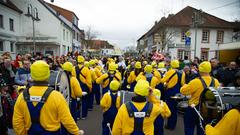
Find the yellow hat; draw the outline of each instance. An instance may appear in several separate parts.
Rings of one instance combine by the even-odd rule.
[[[82,56],[78,56],[77,59],[78,64],[79,63],[83,63],[85,60],[86,59]]]
[[[49,65],[44,61],[40,60],[35,62],[31,65],[30,70],[31,72],[31,76],[34,81],[47,81],[50,76],[50,72]]]
[[[158,68],[165,68],[165,63],[163,62],[161,62],[158,64]]]
[[[63,67],[63,70],[67,71],[72,72],[73,66],[73,64],[69,62],[65,62],[62,67]]]
[[[171,68],[179,68],[179,61],[177,60],[172,60],[171,63]]]
[[[116,71],[116,64],[112,62],[112,63],[109,64],[109,69],[107,70],[112,71]]]
[[[206,61],[202,62],[199,66],[199,72],[210,73],[211,71],[211,66],[210,62]]]
[[[110,90],[115,91],[117,91],[119,89],[120,85],[120,83],[118,81],[114,80],[112,82],[111,80],[110,86]]]
[[[85,61],[84,64],[84,66],[89,68],[90,67],[90,63],[87,61]]]
[[[95,60],[90,60],[89,65],[90,63],[90,67],[91,66],[95,65]]]
[[[158,64],[154,61],[151,63],[152,67],[156,67],[157,65]]]
[[[141,63],[142,62],[136,62],[135,64],[135,68],[139,69],[142,68]]]
[[[146,65],[144,69],[145,72],[150,73],[152,72],[152,66],[150,65]]]
[[[149,86],[149,82],[145,80],[139,80],[136,85],[134,89],[134,93],[141,96],[148,96],[149,92],[149,88],[148,90]]]
[[[161,95],[161,94],[160,90],[156,89],[153,90],[153,95],[158,99],[160,99]]]

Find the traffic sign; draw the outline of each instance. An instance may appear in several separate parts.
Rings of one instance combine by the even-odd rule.
[[[191,42],[191,37],[186,37],[185,40],[185,44],[186,46],[190,46]]]
[[[188,31],[185,33],[186,37],[188,37],[192,34],[190,33],[192,32]]]

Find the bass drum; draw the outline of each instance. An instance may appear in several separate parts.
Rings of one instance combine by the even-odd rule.
[[[205,124],[207,124],[212,123],[213,125],[217,123],[224,115],[226,113],[231,109],[234,108],[239,107],[240,103],[240,90],[239,88],[229,87],[221,87],[217,89],[211,87],[205,91],[203,91],[200,97],[199,108],[200,113],[202,116],[204,120]]]
[[[70,83],[69,79],[70,80],[68,76],[64,71],[60,70],[58,71],[51,71],[49,81],[49,86],[53,88],[58,91],[63,95],[69,105],[71,99],[70,98],[70,86],[69,81]]]

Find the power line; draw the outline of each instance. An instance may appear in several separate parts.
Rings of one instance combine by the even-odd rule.
[[[214,10],[228,6],[232,5],[239,2],[240,1],[235,1],[230,3],[217,7],[207,10],[205,11],[210,11]]]

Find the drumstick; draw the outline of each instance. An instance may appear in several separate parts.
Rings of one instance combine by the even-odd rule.
[[[195,111],[198,115],[202,121],[204,121],[203,117],[201,115],[197,109],[196,110],[195,104],[192,104],[191,106]]]
[[[111,126],[110,128],[110,123],[107,123],[108,129],[109,127],[110,135],[112,135]]]

